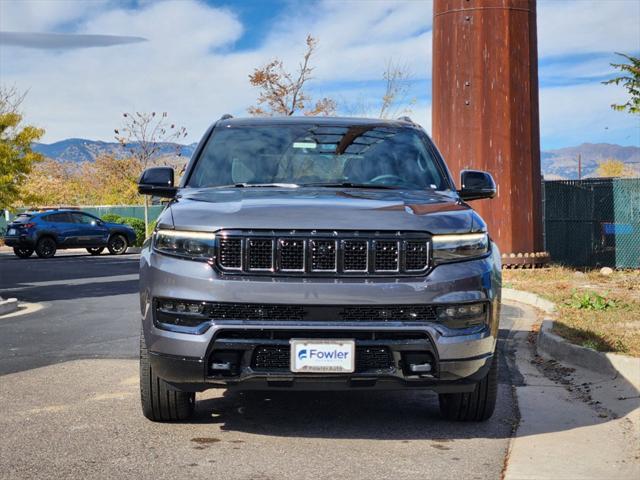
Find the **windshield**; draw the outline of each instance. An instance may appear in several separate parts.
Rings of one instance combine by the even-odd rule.
[[[414,128],[370,125],[358,125],[347,127],[308,125],[271,125],[267,126],[229,126],[216,129],[201,154],[186,184],[190,187],[210,187],[230,185],[275,184],[338,186],[344,184],[351,186],[363,186],[411,189],[449,189],[448,184],[433,158],[422,134]]]

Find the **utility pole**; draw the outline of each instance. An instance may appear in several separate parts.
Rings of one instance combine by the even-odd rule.
[[[457,180],[462,169],[477,169],[490,171],[499,187],[496,199],[479,201],[472,203],[488,224],[489,231],[503,254],[503,264],[539,264],[537,257],[543,255],[540,153],[539,133],[537,37],[535,0],[435,0],[433,30],[433,137]],[[524,257],[537,259],[528,262]]]
[[[578,180],[581,180],[582,178],[582,169],[581,154],[578,154]]]

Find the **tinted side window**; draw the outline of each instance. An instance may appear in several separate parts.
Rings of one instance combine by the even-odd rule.
[[[81,213],[72,213],[70,214],[75,224],[76,223],[88,225],[89,225],[96,221],[96,219],[95,218],[85,214]]]
[[[73,221],[68,213],[56,213],[54,214],[50,214],[43,218],[45,218],[47,222],[60,223],[73,223]]]

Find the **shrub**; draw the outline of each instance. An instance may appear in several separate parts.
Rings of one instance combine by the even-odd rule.
[[[132,246],[141,247],[146,237],[145,232],[145,225],[144,220],[132,217],[121,217],[123,223],[128,225],[132,227],[136,234],[136,243]]]
[[[106,222],[113,223],[125,223],[124,218],[119,215],[112,213],[108,213],[102,216],[101,215],[101,219]]]

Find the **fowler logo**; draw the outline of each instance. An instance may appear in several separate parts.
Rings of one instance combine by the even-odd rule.
[[[350,352],[336,350],[336,349],[327,351],[323,350],[312,349],[308,350],[307,349],[303,349],[298,352],[298,359],[301,360],[308,359],[331,360],[336,359],[343,360],[347,358]]]

